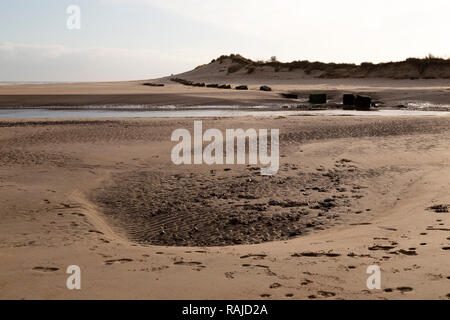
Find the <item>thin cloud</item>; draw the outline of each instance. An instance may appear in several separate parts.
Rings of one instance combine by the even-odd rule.
[[[447,16],[450,11],[450,0],[428,0],[425,6],[423,0],[380,0],[372,1],[348,0],[337,1],[333,0],[285,0],[281,1],[265,0],[169,0],[104,0],[104,3],[126,6],[147,6],[151,8],[161,8],[184,18],[221,28],[224,33],[230,33],[238,37],[243,35],[253,37],[254,41],[253,47],[242,48],[240,53],[246,53],[255,58],[265,58],[274,54],[283,60],[305,59],[329,62],[360,62],[367,61],[378,62],[404,59],[413,56],[422,56],[430,51],[443,56],[450,51],[450,43],[444,39],[450,28],[449,20]]]
[[[124,80],[124,73],[127,80],[142,79],[167,75],[167,71],[179,72],[184,71],[185,66],[190,64],[195,65],[187,52],[182,50],[172,53],[163,53],[152,50],[133,50],[118,48],[94,47],[76,49],[60,45],[51,45],[0,43],[0,68],[2,72],[0,76],[0,81],[34,81],[38,80],[57,81],[77,81],[88,80],[92,81],[111,80]],[[46,75],[44,80],[41,76]]]

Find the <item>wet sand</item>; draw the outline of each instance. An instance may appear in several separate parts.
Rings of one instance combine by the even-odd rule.
[[[394,107],[411,102],[428,102],[434,104],[449,104],[450,98],[450,79],[408,80],[378,79],[302,79],[292,78],[291,73],[281,72],[277,74],[278,79],[240,75],[219,76],[213,73],[203,72],[193,75],[188,73],[179,76],[192,80],[210,83],[228,83],[233,87],[244,84],[248,85],[249,91],[226,90],[220,89],[185,86],[171,81],[167,78],[153,80],[153,82],[164,84],[164,87],[152,87],[142,85],[151,80],[141,81],[92,83],[64,83],[42,84],[0,85],[0,108],[17,107],[64,106],[99,105],[147,105],[151,106],[170,105],[182,106],[237,105],[246,106],[292,104],[298,103],[302,99],[307,99],[310,93],[319,92],[327,93],[331,102],[342,103],[342,93],[368,94],[378,103],[387,107]],[[299,95],[300,100],[285,99],[279,94],[293,92]],[[259,90],[261,85],[267,85],[272,88],[272,92],[263,92]]]
[[[450,216],[445,209],[450,202],[450,141],[450,117],[316,117],[293,116],[266,118],[202,118],[204,128],[280,128],[280,173],[272,178],[259,176],[256,166],[174,166],[170,160],[170,134],[177,128],[192,129],[194,119],[1,120],[0,127],[0,255],[3,263],[0,267],[0,298],[11,299],[120,299],[448,299],[449,277]],[[82,291],[70,291],[65,288],[68,265],[80,265],[82,272]],[[382,290],[368,291],[366,267],[376,264],[382,268]]]

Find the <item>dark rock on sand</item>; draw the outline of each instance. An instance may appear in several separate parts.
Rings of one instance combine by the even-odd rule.
[[[343,97],[343,105],[349,107],[353,107],[355,103],[355,96],[352,94],[344,94]]]
[[[234,89],[239,90],[248,90],[248,89],[247,85],[241,85],[239,86],[238,86]]]
[[[206,87],[211,88],[217,88],[220,86],[217,84],[207,84]]]
[[[355,106],[357,110],[370,110],[372,100],[370,97],[366,96],[357,95],[355,101]]]
[[[268,92],[273,90],[269,87],[267,86],[266,86],[261,86],[260,89],[260,91],[267,91]]]
[[[193,85],[193,82],[188,80],[177,78],[171,78],[170,81],[179,83],[184,85],[189,86]]]
[[[288,99],[298,99],[298,95],[297,94],[287,93],[281,93],[281,96]]]
[[[143,83],[144,86],[158,87],[162,87],[166,86],[164,84],[154,83]]]
[[[439,204],[440,205],[435,205],[428,208],[428,210],[431,210],[435,212],[436,213],[448,213],[449,211],[449,205]]]
[[[325,104],[327,101],[327,95],[325,94],[311,94],[309,97],[309,102],[313,104]]]
[[[231,85],[221,85],[217,87],[220,89],[231,89]]]

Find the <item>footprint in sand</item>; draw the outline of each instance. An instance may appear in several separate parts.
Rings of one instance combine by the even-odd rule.
[[[179,261],[174,262],[175,265],[194,266],[201,266],[202,264],[201,262],[197,262],[193,261],[194,262]]]
[[[108,265],[118,264],[122,264],[126,263],[131,262],[134,260],[132,259],[127,258],[123,258],[121,259],[109,260],[105,261],[105,264]]]
[[[34,267],[33,270],[41,272],[55,272],[59,270],[59,268],[51,267]]]
[[[375,245],[373,246],[368,248],[368,250],[373,251],[388,251],[395,248],[395,246],[390,246],[386,245],[388,246],[379,245]]]
[[[320,252],[304,252],[302,253],[297,253],[290,256],[293,257],[331,257],[338,257],[341,255],[339,254],[330,252],[326,253]]]
[[[302,286],[306,286],[314,282],[308,279],[304,279],[301,283]]]
[[[447,213],[449,212],[449,208],[450,206],[445,204],[441,204],[433,206],[427,208],[427,210],[434,211],[436,213]]]
[[[390,288],[384,289],[384,292],[389,293],[391,293],[395,291],[393,290],[397,290],[401,292],[402,293],[412,292],[413,290],[413,288],[409,287],[399,287],[395,289]]]
[[[336,296],[337,295],[333,292],[322,291],[318,291],[318,293],[319,295],[327,298]]]
[[[260,268],[264,270],[269,276],[276,276],[276,273],[273,272],[269,267],[270,266],[260,265],[242,264],[242,267],[251,268]]]
[[[412,256],[416,256],[417,254],[418,253],[414,250],[406,250],[402,249],[398,251],[400,253],[404,255]]]
[[[250,254],[242,256],[239,258],[241,259],[254,258],[259,259],[263,259],[268,256],[264,254]]]
[[[162,266],[158,267],[152,267],[151,270],[153,272],[163,271],[164,270],[169,269],[169,266]]]
[[[103,235],[104,233],[100,231],[96,230],[90,230],[87,232],[92,233],[94,233]]]

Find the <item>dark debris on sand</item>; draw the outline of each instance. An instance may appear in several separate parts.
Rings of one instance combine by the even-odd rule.
[[[436,213],[448,213],[450,205],[444,204],[438,204],[440,205],[435,205],[428,208],[428,210],[433,211]]]
[[[217,246],[259,243],[278,240],[284,240],[304,234],[311,230],[321,230],[338,220],[342,207],[350,207],[354,201],[354,193],[344,194],[337,191],[355,175],[360,174],[355,170],[349,173],[346,162],[339,162],[341,167],[332,169],[327,172],[307,173],[296,171],[296,175],[281,175],[274,177],[263,177],[250,167],[239,175],[232,172],[223,172],[221,176],[216,176],[188,173],[171,174],[152,171],[129,172],[120,174],[93,199],[102,209],[104,214],[126,230],[132,240],[144,244],[176,246]],[[311,194],[305,197],[305,189]]]

